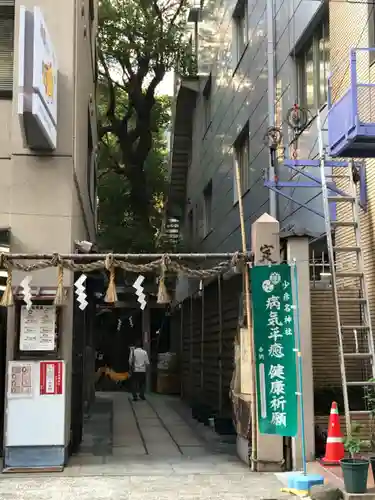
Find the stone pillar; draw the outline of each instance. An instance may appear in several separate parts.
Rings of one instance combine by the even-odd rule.
[[[280,263],[280,244],[279,233],[280,227],[278,221],[267,213],[265,213],[252,224],[251,238],[252,242],[251,248],[254,254],[254,261],[255,265],[267,265]],[[282,470],[283,456],[283,438],[280,436],[268,435],[257,433],[257,449],[258,471],[262,472],[271,471],[278,471]]]
[[[254,253],[255,265],[268,265],[272,263],[276,264],[280,262],[280,246],[279,233],[280,227],[278,221],[266,213],[254,222],[251,229],[251,248]],[[284,456],[283,447],[283,438],[279,436],[274,436],[257,433],[257,469],[262,472],[282,470],[282,464]],[[249,368],[249,361],[247,353],[250,349],[250,336],[247,331],[241,331],[241,392],[250,393],[255,382],[252,378],[252,374]],[[243,454],[244,444],[238,436],[237,443],[238,454]],[[250,333],[252,336],[252,323],[250,326]]]
[[[147,352],[151,363],[151,340],[150,335],[151,337],[150,330],[150,308],[148,304],[142,312],[142,337],[143,347]],[[151,367],[147,370],[146,388],[147,392],[151,391]]]
[[[304,410],[305,432],[305,444],[307,461],[314,461],[315,457],[314,407],[314,396],[312,358],[312,339],[311,316],[310,281],[309,258],[309,240],[307,236],[291,236],[287,238],[287,254],[288,262],[291,264],[294,258],[296,260],[298,279],[297,290],[293,289],[294,297],[298,292],[299,308],[299,325],[301,337],[302,370],[303,380]],[[293,456],[293,468],[298,469],[302,467],[301,430],[301,416],[299,411],[298,422],[299,422],[297,438],[293,438],[292,452]]]

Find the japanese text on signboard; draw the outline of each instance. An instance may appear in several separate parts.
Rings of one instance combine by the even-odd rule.
[[[267,434],[278,434],[284,436],[293,436],[297,434],[296,365],[295,340],[294,333],[294,311],[290,267],[286,264],[267,266],[256,266],[251,271],[251,280],[254,328],[254,338],[256,362],[256,373],[258,404],[258,421],[260,432]]]

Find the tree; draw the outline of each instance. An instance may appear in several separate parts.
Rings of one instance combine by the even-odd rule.
[[[120,253],[124,251],[137,253],[143,251],[151,252],[155,250],[155,237],[160,229],[163,215],[162,211],[166,185],[167,161],[167,140],[164,131],[168,127],[170,119],[170,99],[166,97],[157,97],[152,113],[153,130],[152,147],[143,167],[146,181],[152,201],[149,208],[149,224],[145,226],[132,207],[130,200],[130,183],[126,176],[121,170],[121,164],[122,152],[115,135],[111,133],[107,133],[99,149],[98,174],[99,178],[98,189],[99,201],[98,242],[101,247]],[[99,87],[99,116],[105,114],[106,108],[106,88]],[[125,93],[118,92],[118,106],[122,106],[127,97]]]
[[[147,162],[159,161],[158,144],[153,150],[153,141],[157,141],[159,137],[160,120],[156,119],[159,102],[156,97],[155,91],[167,72],[178,65],[182,54],[186,54],[186,13],[188,0],[101,0],[99,11],[98,52],[100,81],[105,94],[106,108],[99,123],[99,135],[108,152],[115,147],[116,155],[110,162],[111,176],[107,177],[108,186],[102,189],[111,189],[109,184],[116,183],[116,175],[123,179],[122,192],[128,199],[130,216],[135,216],[146,232],[152,231],[152,218],[155,214],[155,189],[151,186],[150,173],[155,170],[146,168]]]

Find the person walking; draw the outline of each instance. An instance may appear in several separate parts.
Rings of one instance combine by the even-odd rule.
[[[136,401],[138,400],[138,393],[141,400],[145,400],[145,396],[146,376],[147,368],[150,364],[147,352],[143,349],[140,341],[138,340],[135,345],[131,350],[129,358],[129,364],[131,375],[131,385],[133,400]]]

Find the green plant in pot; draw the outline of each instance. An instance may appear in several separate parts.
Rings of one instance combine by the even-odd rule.
[[[368,386],[366,389],[365,399],[366,401],[366,408],[369,412],[370,420],[370,448],[371,452],[374,453],[375,447],[375,390],[374,386]],[[371,454],[369,458],[371,465],[372,473],[375,481],[375,455]],[[368,382],[375,382],[375,378],[371,378]]]
[[[361,426],[357,424],[353,423],[351,430],[344,443],[345,450],[349,453],[350,458],[345,458],[340,461],[346,491],[349,493],[359,494],[366,493],[367,489],[367,484],[369,464],[369,460],[363,458],[359,458],[358,455],[363,447],[368,445],[368,441],[361,440],[360,435]]]

